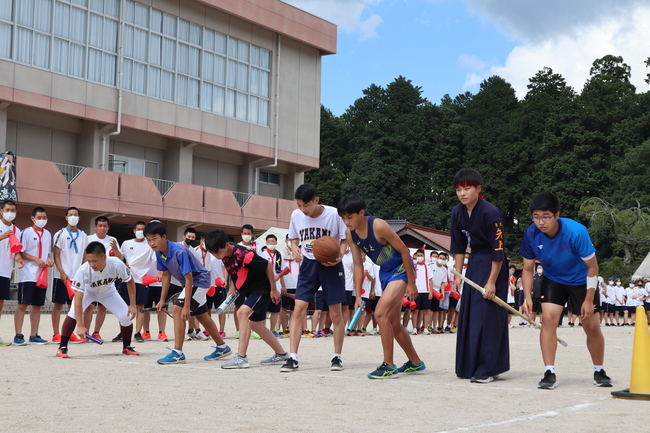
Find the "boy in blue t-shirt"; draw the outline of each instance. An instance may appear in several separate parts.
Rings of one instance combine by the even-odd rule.
[[[603,367],[605,342],[599,326],[598,315],[594,314],[595,295],[598,285],[598,274],[599,270],[594,248],[586,227],[573,220],[560,217],[560,206],[558,198],[553,193],[543,192],[532,198],[529,206],[534,223],[529,226],[524,235],[521,245],[520,252],[524,259],[522,279],[526,301],[525,303],[527,314],[532,317],[532,298],[533,270],[536,258],[542,263],[544,270],[541,286],[542,324],[540,342],[545,368],[544,377],[537,386],[542,389],[553,389],[557,385],[554,364],[557,345],[556,329],[565,304],[569,299],[576,313],[579,309],[583,329],[587,336],[587,346],[594,364],[594,384],[598,386],[612,387],[611,379],[607,376]]]

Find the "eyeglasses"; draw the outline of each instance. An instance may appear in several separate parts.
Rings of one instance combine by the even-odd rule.
[[[530,218],[535,222],[543,222],[541,221],[547,222],[554,218],[554,215],[547,215],[539,217],[534,216]]]

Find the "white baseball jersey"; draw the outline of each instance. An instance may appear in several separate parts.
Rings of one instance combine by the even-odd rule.
[[[70,279],[74,276],[77,270],[82,264],[85,253],[85,249],[88,244],[88,237],[83,230],[77,228],[75,232],[69,231],[67,226],[55,233],[53,240],[53,247],[59,248],[59,258],[64,272]],[[54,265],[53,278],[60,278],[60,273],[57,267]]]
[[[124,258],[128,264],[135,282],[138,284],[142,284],[142,278],[150,272],[152,263],[156,263],[156,258],[155,253],[148,244],[146,240],[143,240],[139,242],[135,239],[131,239],[123,242],[121,249]]]
[[[11,278],[11,274],[13,269],[15,253],[14,255],[10,251],[9,237],[0,241],[0,277]],[[0,235],[9,230],[13,230],[15,235],[19,240],[21,237],[21,231],[16,226],[12,224],[8,226],[1,221],[0,222]]]
[[[118,278],[125,282],[131,281],[132,276],[130,270],[121,260],[115,257],[107,257],[105,268],[101,271],[94,271],[90,266],[88,262],[84,263],[77,271],[72,281],[72,286],[75,291],[83,292],[90,291],[98,294],[102,294],[111,289],[115,290],[114,283]]]
[[[298,209],[294,210],[291,216],[289,230],[289,238],[299,240],[303,257],[308,259],[315,260],[312,251],[312,245],[313,241],[323,236],[330,236],[339,241],[346,238],[346,227],[338,213],[336,208],[329,206],[323,206],[325,210],[316,218],[307,217],[303,212]]]
[[[44,228],[41,232],[36,232],[32,226],[22,231],[20,239],[23,246],[23,252],[36,257],[44,261],[46,261],[51,251],[51,244],[52,240],[50,232]],[[36,282],[42,270],[34,261],[28,260],[24,260],[24,267],[18,270],[19,282]]]

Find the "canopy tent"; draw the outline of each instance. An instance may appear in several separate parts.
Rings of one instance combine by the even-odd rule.
[[[632,277],[632,279],[644,278],[650,278],[650,253],[648,253],[648,254],[640,265],[634,273]]]

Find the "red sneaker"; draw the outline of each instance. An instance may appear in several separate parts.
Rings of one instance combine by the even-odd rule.
[[[81,339],[75,334],[77,333],[72,333],[70,337],[69,342],[73,344],[77,344],[82,343],[86,341],[85,339]]]
[[[139,352],[135,351],[134,347],[128,347],[124,349],[123,349],[122,353],[126,355],[139,355]]]
[[[65,358],[69,358],[68,353],[67,355],[68,349],[66,348],[61,348],[57,350],[56,357]]]
[[[142,338],[146,341],[151,341],[151,333],[146,331],[142,333]]]
[[[160,331],[158,335],[158,341],[168,342],[168,337],[166,333],[164,331]]]
[[[58,333],[52,336],[51,343],[60,343],[61,339],[61,337],[59,333]]]
[[[92,338],[93,337],[103,342],[104,341],[99,333],[100,332],[95,332],[92,334]]]

